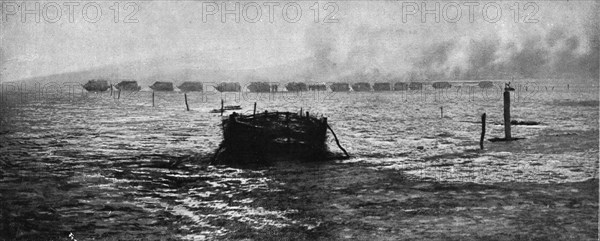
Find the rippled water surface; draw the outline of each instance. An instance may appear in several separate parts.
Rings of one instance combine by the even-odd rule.
[[[268,168],[241,168],[210,166],[205,163],[221,140],[220,115],[208,113],[211,109],[219,108],[222,97],[229,104],[243,106],[242,113],[251,113],[255,101],[259,111],[307,111],[312,115],[326,116],[343,145],[353,157],[340,163],[366,163],[374,170],[397,169],[417,178],[451,182],[493,183],[498,182],[527,182],[546,183],[580,181],[598,176],[598,83],[563,84],[555,81],[549,83],[527,82],[513,94],[512,119],[538,121],[543,124],[535,126],[513,126],[513,136],[528,139],[501,145],[486,142],[487,151],[479,152],[480,115],[487,112],[487,138],[503,136],[501,91],[497,88],[488,90],[470,89],[468,85],[443,91],[433,90],[402,92],[358,93],[308,92],[304,93],[249,94],[188,93],[190,111],[185,110],[183,93],[157,92],[154,108],[150,92],[123,93],[119,99],[106,93],[46,93],[42,96],[25,95],[10,116],[9,131],[1,135],[2,168],[0,186],[5,204],[22,207],[18,213],[3,208],[3,217],[12,221],[8,228],[4,227],[5,235],[25,237],[48,233],[62,238],[66,232],[82,239],[108,237],[116,233],[140,237],[165,237],[179,239],[205,239],[219,237],[233,231],[223,227],[222,220],[234,220],[254,229],[279,228],[297,224],[309,229],[313,224],[299,222],[293,218],[297,210],[273,210],[258,203],[252,198],[261,193],[277,193],[276,182],[264,173]],[[596,145],[583,145],[578,149],[559,150],[554,147],[546,150],[531,140],[544,133],[561,138],[589,136]],[[542,152],[512,151],[523,148],[524,143]],[[30,217],[40,222],[32,224],[17,217]],[[331,141],[328,146],[335,152],[339,151]],[[3,98],[16,97],[15,93],[5,94]]]

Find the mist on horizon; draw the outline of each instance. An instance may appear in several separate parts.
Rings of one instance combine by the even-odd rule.
[[[35,22],[34,15],[25,16],[33,21],[23,21],[19,13],[7,14],[7,8],[3,7],[2,30],[3,34],[0,46],[1,82],[74,72],[85,72],[84,78],[92,76],[113,79],[180,80],[228,80],[258,79],[271,81],[294,80],[327,81],[343,80],[347,82],[463,80],[518,78],[535,78],[598,79],[600,50],[599,4],[593,1],[572,2],[534,2],[537,12],[520,1],[520,18],[515,19],[511,3],[499,2],[502,12],[495,23],[490,20],[490,9],[486,15],[476,11],[471,22],[465,2],[457,2],[462,12],[460,20],[452,23],[447,15],[458,16],[450,9],[444,16],[445,2],[439,2],[441,14],[437,23],[434,15],[426,15],[424,22],[419,11],[407,14],[415,6],[435,7],[435,2],[334,2],[339,9],[319,5],[321,11],[318,20],[313,16],[312,3],[298,2],[303,13],[297,22],[290,22],[276,15],[271,23],[262,4],[263,16],[256,22],[249,22],[244,14],[237,23],[235,16],[225,16],[225,24],[219,13],[207,14],[202,2],[140,2],[135,23],[114,22],[109,3],[98,3],[105,12],[100,21],[92,23],[75,15],[73,23],[64,16],[56,23],[46,22],[42,14],[40,23]],[[326,22],[332,15],[337,22]],[[480,10],[488,2],[480,2]],[[224,2],[213,2],[219,6]]]

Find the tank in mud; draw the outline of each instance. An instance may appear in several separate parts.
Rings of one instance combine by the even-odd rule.
[[[364,92],[371,91],[371,87],[370,83],[364,82],[360,82],[352,85],[352,87],[353,91],[358,92]]]
[[[478,83],[478,85],[479,87],[484,89],[491,88],[494,86],[493,82],[491,81],[482,81]]]
[[[347,83],[343,83],[340,82],[336,83],[332,83],[330,86],[331,91],[334,92],[346,92],[350,91],[350,85]]]
[[[409,89],[409,84],[404,82],[396,82],[394,85],[394,91],[405,91]]]
[[[327,86],[324,84],[310,84],[309,86],[308,84],[308,89],[312,91],[325,91],[327,90]]]
[[[445,82],[446,81],[442,82],[434,82],[432,85],[433,88],[436,89],[448,89],[452,87],[452,86],[449,82]]]
[[[203,84],[200,82],[185,82],[178,86],[178,87],[181,91],[188,92],[192,92],[196,91],[198,92],[203,91]]]
[[[417,82],[413,82],[409,83],[409,86],[408,86],[410,90],[422,90],[423,88],[423,83]]]
[[[240,92],[241,90],[241,86],[239,83],[235,82],[224,82],[222,83],[221,83],[217,86],[215,88],[217,91],[222,92]]]
[[[173,83],[169,82],[162,82],[158,81],[153,84],[154,85],[149,86],[150,88],[151,89],[155,91],[172,91],[174,90],[173,85]]]
[[[290,92],[295,92],[306,91],[308,90],[308,86],[304,83],[300,82],[291,82],[285,85],[286,89]]]
[[[266,82],[251,82],[247,87],[249,92],[264,93],[266,93],[271,92],[272,88],[270,84]]]
[[[376,91],[391,91],[391,84],[386,82],[378,82],[373,84],[373,90]]]
[[[130,91],[137,91],[141,90],[141,88],[137,83],[137,81],[133,81],[125,80],[127,81],[122,81],[115,85],[115,88],[119,90]]]
[[[101,92],[109,90],[111,87],[108,82],[107,80],[89,80],[85,85],[84,83],[83,88],[88,91],[91,92]]]

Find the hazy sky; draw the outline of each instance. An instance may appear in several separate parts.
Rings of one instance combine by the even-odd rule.
[[[416,1],[344,1],[318,2],[319,14],[316,24],[313,1],[286,2],[242,1],[225,3],[231,11],[237,2],[241,11],[239,24],[233,14],[226,15],[226,23],[222,22],[223,2],[195,1],[166,1],[120,2],[117,8],[114,1],[83,2],[29,1],[24,11],[21,2],[2,2],[2,21],[0,25],[0,42],[1,80],[5,81],[87,69],[100,66],[159,58],[195,58],[194,67],[210,69],[249,69],[273,66],[311,57],[358,68],[374,68],[393,73],[405,73],[425,68],[443,69],[445,75],[458,71],[462,75],[468,75],[478,71],[496,71],[512,61],[531,61],[526,49],[539,47],[537,43],[544,44],[543,49],[532,56],[545,55],[540,65],[558,66],[565,61],[575,65],[590,60],[589,53],[597,53],[592,43],[598,34],[598,3],[594,1],[533,2],[513,1],[480,2]],[[426,15],[424,23],[421,15],[423,4],[429,9],[435,9],[437,2],[440,7],[439,12]],[[475,66],[474,61],[484,61],[487,66]],[[257,6],[261,9],[262,15],[255,19]],[[469,6],[473,7],[473,22],[470,21]],[[95,19],[97,7],[102,11],[99,19]],[[295,9],[298,5],[303,12],[297,17]],[[269,7],[274,5],[274,9],[271,23]],[[461,16],[457,19],[456,6],[461,8]],[[498,5],[501,10],[500,16],[495,14]],[[487,15],[481,11],[487,3]],[[332,23],[323,23],[327,16]],[[115,9],[120,10],[115,20]],[[517,5],[519,18],[515,19]],[[494,47],[486,53],[488,45]],[[287,16],[282,12],[287,6]],[[132,14],[129,23],[124,22]],[[57,17],[56,9],[62,12]],[[24,12],[36,12],[36,2],[38,14]],[[437,14],[439,22],[434,21]]]

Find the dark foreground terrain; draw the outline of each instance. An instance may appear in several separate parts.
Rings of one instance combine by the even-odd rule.
[[[141,208],[133,203],[136,193],[119,193],[122,197],[109,202],[104,201],[107,197],[91,188],[55,180],[40,183],[35,180],[25,181],[10,185],[4,181],[2,185],[2,237],[6,240],[69,240],[68,235],[72,232],[78,240],[170,240],[191,239],[258,240],[517,240],[598,240],[598,178],[582,182],[553,184],[519,183],[477,184],[471,183],[445,183],[416,179],[394,170],[378,170],[362,164],[317,164],[281,163],[260,175],[270,179],[266,187],[243,191],[234,189],[241,183],[235,180],[223,181],[216,177],[174,178],[160,182],[165,186],[172,187],[184,196],[195,188],[213,181],[224,185],[212,189],[216,192],[205,199],[213,204],[222,204],[219,211],[214,205],[189,205],[189,213],[173,212],[181,203],[173,199],[163,207],[150,201],[146,204],[156,210]],[[87,183],[106,183],[99,177],[88,177]],[[100,200],[84,201],[91,196],[100,196]],[[195,225],[206,221],[206,228]],[[146,196],[153,197],[157,195],[149,191]],[[217,236],[221,229],[229,231]]]
[[[124,95],[120,99],[92,94],[66,98],[32,100],[3,109],[2,123],[0,137],[0,240],[450,240],[598,240],[598,111],[597,86],[575,89],[572,85],[558,93],[516,93],[513,116],[517,120],[542,122],[539,126],[513,126],[514,135],[526,138],[515,142],[485,142],[485,150],[479,150],[480,114],[486,111],[488,118],[488,138],[502,136],[502,107],[497,98],[487,99],[478,96],[441,101],[440,93],[417,93],[411,95],[396,93],[349,93],[331,97],[337,100],[328,102],[310,95],[305,100],[271,99],[259,102],[259,110],[297,111],[302,107],[312,114],[320,113],[327,117],[342,143],[353,156],[349,160],[305,163],[287,161],[264,167],[212,166],[207,164],[221,140],[220,115],[208,113],[220,104],[220,99],[193,94],[188,95],[191,111],[185,111],[180,93],[161,93],[156,95],[156,107],[152,107],[150,92]],[[243,112],[252,113],[252,102],[242,102]],[[519,100],[528,94],[541,98]],[[338,152],[334,143],[329,140],[329,149]],[[444,117],[440,119],[440,108],[444,104]],[[230,99],[225,104],[237,104]]]

